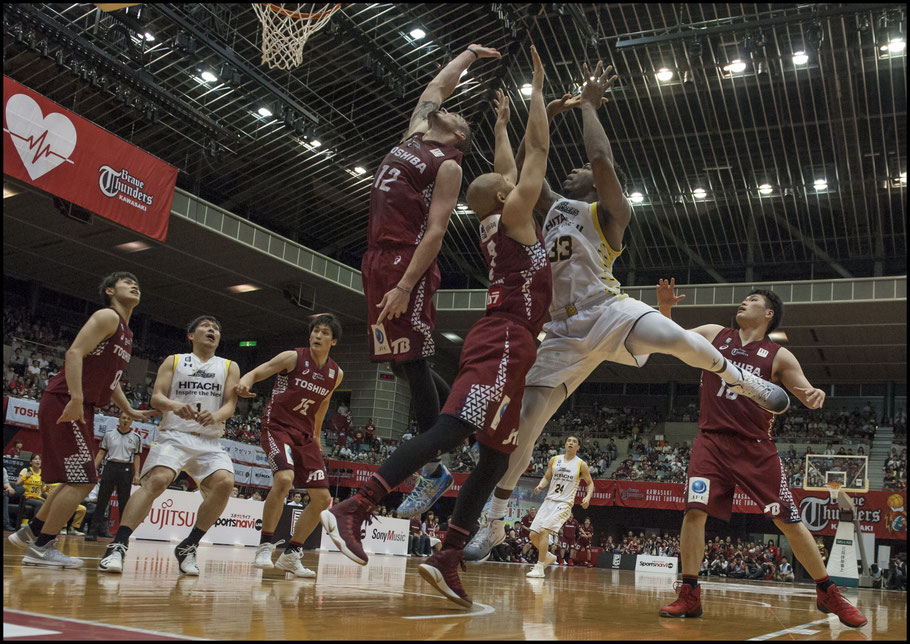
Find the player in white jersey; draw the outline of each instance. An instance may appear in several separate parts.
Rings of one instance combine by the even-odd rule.
[[[603,360],[642,367],[652,352],[672,355],[693,367],[718,373],[732,391],[747,397],[773,413],[783,413],[789,406],[789,396],[780,388],[728,362],[709,341],[660,315],[650,306],[624,294],[613,272],[613,264],[623,251],[623,235],[631,219],[631,207],[618,176],[610,143],[597,115],[605,91],[617,80],[610,65],[604,70],[599,60],[593,76],[584,65],[585,83],[580,96],[567,95],[547,105],[548,118],[577,107],[582,111],[584,145],[590,163],[571,171],[562,185],[566,198],[553,192],[545,180],[534,211],[545,215],[544,232],[553,278],[553,297],[550,310],[551,321],[542,328],[547,333],[538,350],[536,362],[527,375],[519,426],[518,446],[510,458],[509,469],[500,481],[479,530],[465,549],[466,560],[485,560],[493,546],[504,540],[503,523],[508,499],[531,459],[535,443],[544,426],[560,406]],[[523,156],[523,143],[516,160],[519,164]]]
[[[147,516],[153,502],[175,479],[181,470],[186,471],[198,485],[203,499],[196,516],[196,523],[189,535],[175,549],[181,574],[199,575],[195,550],[202,537],[224,511],[234,486],[233,463],[217,439],[223,434],[225,421],[234,414],[237,398],[235,389],[240,377],[238,364],[214,355],[221,339],[221,326],[213,316],[201,316],[188,325],[187,336],[192,345],[192,353],[169,355],[159,368],[151,402],[152,407],[163,412],[157,442],[152,444],[141,473],[141,488],[132,496],[123,511],[119,530],[98,566],[101,571],[121,573],[130,535]]]
[[[530,538],[538,550],[539,559],[537,564],[527,573],[527,577],[545,577],[544,569],[557,560],[557,556],[549,551],[550,540],[562,527],[571,515],[579,482],[583,478],[588,486],[581,506],[587,510],[594,488],[594,484],[587,463],[577,456],[579,441],[575,436],[569,436],[565,444],[565,454],[552,457],[544,476],[534,490],[535,494],[539,494],[543,487],[549,484],[548,492],[530,527]]]

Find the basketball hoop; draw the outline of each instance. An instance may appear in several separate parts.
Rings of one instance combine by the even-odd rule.
[[[825,485],[829,489],[831,502],[836,502],[838,498],[838,493],[842,486],[841,482],[831,481],[827,481]]]
[[[262,64],[268,64],[270,68],[289,70],[302,64],[302,50],[310,35],[322,28],[333,14],[340,8],[342,4],[288,4],[254,3],[253,7],[262,24]]]

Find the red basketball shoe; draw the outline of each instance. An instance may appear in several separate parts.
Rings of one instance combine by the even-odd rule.
[[[842,596],[835,585],[832,585],[824,592],[817,588],[817,606],[820,611],[824,613],[833,613],[837,615],[841,622],[845,625],[856,628],[863,626],[867,623],[866,617],[861,613]]]
[[[370,504],[358,493],[329,509],[321,512],[320,521],[326,533],[343,554],[360,565],[367,565],[368,557],[363,549],[361,541],[361,529],[364,522],[372,523]]]
[[[464,562],[464,553],[463,549],[449,548],[440,551],[434,554],[424,563],[419,566],[420,575],[428,582],[449,599],[462,607],[471,608],[473,603],[471,599],[463,589],[458,574],[459,563],[462,570],[466,570]]]
[[[700,617],[703,611],[700,602],[700,595],[701,587],[697,585],[694,589],[690,586],[680,581],[674,583],[674,588],[678,593],[678,597],[676,601],[660,609],[659,615],[663,617]]]

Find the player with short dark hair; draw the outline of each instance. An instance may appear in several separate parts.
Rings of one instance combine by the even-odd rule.
[[[138,281],[132,273],[118,272],[109,275],[102,281],[99,291],[108,307],[95,312],[80,330],[67,352],[63,370],[50,380],[39,405],[38,421],[42,439],[44,462],[43,479],[44,483],[63,483],[54,488],[32,520],[8,538],[12,543],[28,549],[22,563],[48,567],[77,568],[83,565],[83,560],[65,555],[54,548],[55,538],[99,479],[94,459],[97,448],[94,438],[94,409],[108,405],[111,400],[133,420],[143,420],[158,413],[153,410],[143,411],[133,410],[119,384],[132,353],[132,333],[128,325],[132,312],[140,301],[141,293]]]
[[[301,564],[303,544],[318,523],[320,513],[331,505],[332,498],[328,488],[328,479],[320,441],[321,428],[332,395],[343,379],[343,370],[329,357],[330,349],[338,343],[342,327],[333,315],[323,314],[314,317],[310,324],[309,346],[282,352],[243,376],[236,387],[237,396],[248,398],[256,396],[249,391],[255,383],[277,375],[262,422],[261,443],[273,473],[273,482],[263,508],[261,540],[254,557],[254,567],[264,569],[275,567],[292,573],[299,577],[314,578],[316,573]],[[293,534],[276,563],[272,563],[274,531],[281,517],[285,499],[292,486],[296,489],[306,489],[311,499],[297,521]]]
[[[789,487],[785,468],[772,438],[773,418],[771,413],[745,400],[716,374],[703,370],[700,390],[699,433],[693,441],[686,485],[686,506],[680,542],[681,567],[683,576],[678,599],[658,611],[662,617],[698,617],[702,615],[698,575],[705,545],[705,524],[708,514],[728,522],[731,516],[734,490],[737,485],[760,507],[787,539],[794,554],[817,584],[817,608],[825,613],[835,613],[843,624],[853,627],[866,625],[866,618],[840,594],[835,584],[829,579],[824,562],[807,527],[803,524]],[[736,328],[708,324],[691,329],[716,347],[724,357],[755,377],[782,384],[809,409],[820,409],[825,402],[826,392],[811,386],[793,352],[768,339],[769,329],[782,318],[783,304],[774,293],[754,291],[741,302],[736,314]],[[675,280],[660,280],[657,295],[660,312],[668,318],[679,298],[674,293]]]
[[[501,58],[496,49],[472,44],[442,68],[422,93],[414,110],[405,136],[382,161],[371,186],[368,249],[362,261],[363,286],[367,304],[371,359],[376,362],[392,362],[393,371],[408,382],[419,432],[425,432],[435,423],[450,388],[430,367],[426,360],[436,352],[432,336],[436,319],[433,298],[441,279],[436,259],[461,188],[463,155],[470,144],[470,127],[462,115],[448,112],[441,106],[454,90],[463,71],[479,58]],[[435,456],[421,474],[413,491],[396,510],[404,517],[423,514],[455,480]]]
[[[190,353],[169,355],[158,369],[151,405],[163,413],[157,440],[151,447],[140,474],[140,489],[134,493],[122,511],[120,527],[97,567],[102,571],[121,574],[131,534],[146,518],[153,503],[183,471],[194,479],[202,495],[202,501],[196,514],[196,521],[189,535],[177,545],[174,552],[180,574],[199,576],[196,554],[198,543],[222,514],[231,496],[235,481],[232,461],[218,440],[224,433],[225,421],[233,415],[237,400],[234,388],[239,378],[239,368],[236,363],[214,355],[221,341],[221,324],[209,314],[194,319],[187,328],[187,339],[193,348]]]
[[[463,548],[490,492],[508,465],[508,455],[516,446],[518,418],[526,375],[533,362],[536,336],[542,327],[552,294],[551,277],[541,234],[531,215],[546,168],[549,136],[542,96],[543,68],[535,47],[530,47],[534,68],[527,131],[527,160],[519,178],[506,128],[497,126],[493,174],[500,175],[502,183],[474,181],[468,189],[469,204],[476,195],[494,210],[479,210],[481,248],[490,271],[486,315],[473,325],[462,348],[458,374],[437,423],[428,431],[402,444],[356,495],[320,515],[324,529],[343,553],[364,566],[368,561],[361,542],[361,525],[378,502],[432,456],[451,451],[475,431],[480,444],[478,465],[462,486],[448,525],[443,548],[419,567],[421,576],[452,601],[465,608],[473,605],[458,579],[457,566],[463,562]],[[500,102],[498,121],[508,122],[508,104]],[[494,183],[498,186],[492,200],[486,193]]]

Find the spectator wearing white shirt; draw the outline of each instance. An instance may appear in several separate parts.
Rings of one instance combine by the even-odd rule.
[[[778,566],[778,569],[776,577],[778,581],[793,582],[795,579],[792,567],[785,556],[781,558],[781,562]]]

